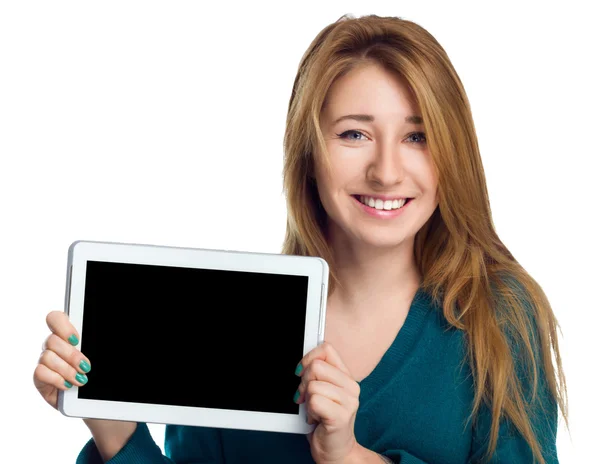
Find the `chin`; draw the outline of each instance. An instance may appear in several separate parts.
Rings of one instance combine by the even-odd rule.
[[[396,248],[408,244],[413,245],[415,235],[401,236],[391,233],[393,231],[387,231],[380,233],[374,233],[362,234],[358,238],[359,242],[367,246],[378,248]]]

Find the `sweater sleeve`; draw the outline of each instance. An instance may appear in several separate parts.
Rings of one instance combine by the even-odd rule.
[[[109,460],[105,464],[175,464],[175,461],[163,455],[161,450],[154,441],[145,423],[137,423],[137,427],[128,441],[119,452]],[[76,464],[104,464],[104,463],[92,437],[85,445],[77,457]]]

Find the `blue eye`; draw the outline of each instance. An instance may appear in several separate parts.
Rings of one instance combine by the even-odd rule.
[[[355,130],[349,130],[339,134],[335,134],[340,138],[349,140],[354,141],[360,141],[361,139],[354,137],[348,138],[347,135],[350,134],[358,134],[364,137],[366,137],[362,132]],[[422,144],[426,143],[426,140],[424,132],[416,132],[409,135],[408,138],[409,139],[415,136],[419,136],[421,140],[419,141],[411,141],[410,143]]]
[[[414,143],[418,143],[416,144],[426,143],[426,141],[425,134],[422,132],[417,132],[410,134],[408,138],[410,139],[411,137],[416,136],[420,136],[422,140],[421,141],[413,142],[410,143]]]
[[[348,138],[345,136],[350,133],[359,134],[365,137],[363,133],[362,135],[362,132],[354,130],[349,130],[339,134],[335,134],[339,137],[343,139],[344,139]],[[353,138],[350,140],[358,140],[360,139]]]

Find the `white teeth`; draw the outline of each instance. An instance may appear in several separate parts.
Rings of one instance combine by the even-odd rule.
[[[388,200],[384,201],[380,199],[375,199],[371,197],[360,196],[360,202],[376,209],[381,210],[387,210],[398,209],[402,207],[405,203],[407,199],[393,200]]]

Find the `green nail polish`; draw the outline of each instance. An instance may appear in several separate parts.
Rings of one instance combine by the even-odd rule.
[[[71,388],[73,385],[69,382],[65,380],[64,383],[64,384],[67,388]]]
[[[78,339],[73,333],[68,339],[69,343],[75,346],[79,343]]]
[[[300,396],[300,394],[299,390],[297,390],[294,396],[294,401],[296,404]]]
[[[75,376],[76,380],[81,383],[85,385],[86,384],[88,380],[87,376],[83,374],[77,373]]]
[[[86,373],[90,371],[91,369],[91,365],[84,360],[81,360],[79,364],[79,367]]]
[[[303,367],[301,363],[300,362],[297,366],[295,371],[295,375],[300,376],[301,373],[303,369]]]

